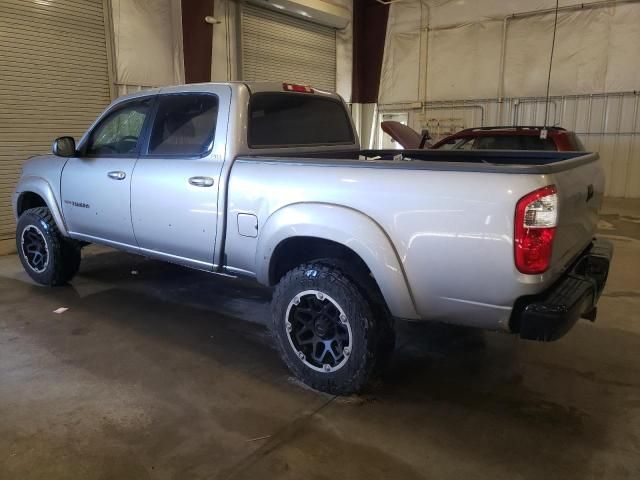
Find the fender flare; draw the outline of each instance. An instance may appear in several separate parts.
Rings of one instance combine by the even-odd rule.
[[[47,180],[38,176],[27,176],[21,178],[15,192],[13,205],[14,215],[17,221],[18,217],[18,207],[21,196],[26,193],[34,193],[38,195],[44,200],[52,215],[58,229],[63,236],[68,236],[68,232],[64,220],[61,209],[56,199],[53,189]]]
[[[369,269],[378,285],[392,315],[396,317],[411,319],[419,319],[406,275],[399,257],[390,239],[382,227],[371,218],[360,211],[343,206],[324,203],[296,203],[280,208],[269,217],[261,228],[257,245],[255,262],[257,279],[261,284],[269,285],[269,272],[273,254],[280,243],[287,239],[295,237],[311,237],[329,240],[340,244],[352,250],[362,259]]]

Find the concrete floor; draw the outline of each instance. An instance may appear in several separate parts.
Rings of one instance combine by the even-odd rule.
[[[0,479],[92,479],[197,478],[420,479],[640,479],[640,202],[609,202],[600,227],[616,244],[615,258],[596,324],[581,321],[566,337],[552,344],[526,342],[507,335],[454,329],[436,325],[401,324],[399,346],[389,373],[360,397],[336,398],[308,390],[293,380],[278,358],[263,323],[268,314],[268,293],[242,281],[230,281],[97,247],[87,248],[81,271],[70,286],[52,289],[35,286],[21,270],[16,256],[0,257]],[[59,307],[70,308],[63,314],[52,313]]]

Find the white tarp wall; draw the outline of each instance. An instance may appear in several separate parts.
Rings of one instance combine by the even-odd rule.
[[[424,73],[426,69],[427,100],[442,100],[472,98],[489,98],[498,95],[503,31],[506,18],[506,52],[504,64],[504,96],[537,96],[545,94],[554,17],[553,13],[507,18],[511,14],[554,8],[555,1],[497,0],[460,0],[444,2],[404,0],[391,5],[380,94],[380,103],[424,100]],[[582,10],[559,11],[557,37],[550,94],[559,95],[640,90],[640,69],[636,68],[640,55],[640,3],[627,2],[589,9],[587,2]],[[573,5],[577,2],[561,1],[560,6]]]
[[[441,135],[471,126],[505,124],[541,124],[544,120],[544,101],[553,29],[554,13],[522,13],[555,8],[555,1],[496,0],[456,1],[404,0],[391,5],[379,97],[380,111],[410,111],[410,125],[417,129],[436,127]],[[640,89],[640,2],[586,2],[580,9],[559,10],[550,92],[555,98],[550,108],[550,121],[579,132],[587,148],[599,151],[607,169],[607,193],[616,196],[640,197],[640,148],[638,94],[634,92]],[[560,1],[560,8],[578,4],[571,1]]]
[[[353,50],[353,29],[351,20],[345,28],[336,30],[336,91],[344,98],[346,102],[351,102],[352,88],[352,72],[353,60],[352,56]],[[353,4],[352,0],[335,0],[331,1],[325,0],[331,3],[341,6],[348,10],[352,20],[353,16]]]
[[[181,0],[111,0],[117,92],[120,95],[145,88],[184,83],[184,68],[182,39]]]
[[[213,25],[213,40],[212,48],[211,77],[213,82],[226,82],[238,79],[237,34],[238,16],[240,15],[239,6],[237,2],[230,0],[214,0],[214,10],[213,15],[220,23]]]

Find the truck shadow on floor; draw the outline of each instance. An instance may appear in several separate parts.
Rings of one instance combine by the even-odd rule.
[[[252,329],[236,319],[266,327],[258,337],[268,339],[268,344],[274,348],[269,334],[271,289],[260,286],[249,280],[220,277],[170,264],[118,252],[109,252],[84,258],[79,277],[72,282],[81,297],[84,290],[93,291],[86,283],[96,282],[108,289],[114,288],[121,292],[128,292],[160,300],[179,308],[194,308],[203,314],[209,313],[213,322],[224,316],[226,327],[232,330]],[[427,358],[434,361],[456,355],[485,355],[487,345],[485,332],[476,329],[435,323],[414,323],[398,321],[396,325],[397,337],[397,353],[408,358]],[[507,348],[514,344],[509,336],[498,335]]]
[[[271,290],[247,280],[225,278],[133,255],[112,251],[84,257],[79,276],[73,282],[74,288],[83,301],[96,300],[94,283],[100,285],[96,290],[118,296],[108,301],[131,306],[131,316],[136,316],[136,312],[147,311],[149,305],[160,305],[167,325],[182,325],[190,316],[202,319],[203,325],[235,332],[259,342],[270,349],[275,350],[269,331]],[[572,355],[588,352],[592,342],[608,343],[606,338],[590,336],[590,343],[571,342],[565,345],[520,341],[516,336],[444,324],[397,321],[396,326],[397,334],[396,353],[382,383],[390,389],[407,382],[413,385],[415,377],[433,372],[440,378],[446,370],[449,377],[460,378],[463,385],[491,389],[497,384],[515,385],[522,380],[523,367],[529,360],[528,356],[548,348],[562,360],[572,363]],[[637,335],[628,335],[627,339],[640,344]],[[610,343],[617,346],[620,339],[614,339]],[[606,331],[613,336],[616,331]],[[173,311],[173,317],[166,314]]]
[[[166,263],[113,251],[84,258],[76,288],[82,296],[83,283],[97,282],[120,295],[130,293],[138,299],[145,297],[151,302],[160,301],[176,311],[176,317],[181,319],[190,314],[178,312],[182,309],[189,312],[195,311],[213,325],[218,324],[231,331],[245,331],[249,337],[254,337],[269,348],[274,349],[268,329],[255,327],[268,327],[270,320],[269,303],[272,291],[248,280],[224,278]],[[516,336],[444,324],[400,321],[395,323],[398,334],[395,356],[385,383],[391,386],[416,377],[415,368],[443,372],[442,368],[453,369],[449,374],[461,377],[466,386],[486,384],[489,389],[496,383],[517,384],[522,378],[521,368],[531,350],[543,350],[548,346],[571,362],[576,349],[588,348],[576,341],[558,348],[559,342],[549,344],[521,341]]]

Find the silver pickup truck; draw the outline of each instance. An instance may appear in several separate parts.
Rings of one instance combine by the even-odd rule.
[[[394,348],[394,320],[436,321],[513,333],[527,339],[552,340],[564,334],[579,317],[595,319],[595,305],[606,281],[612,250],[610,244],[594,237],[603,191],[603,172],[597,154],[573,152],[361,150],[346,106],[339,96],[304,86],[269,82],[189,85],[151,90],[123,97],[112,103],[76,144],[70,136],[55,140],[52,154],[27,160],[13,197],[17,228],[17,250],[27,273],[38,283],[57,286],[70,280],[79,268],[82,245],[96,243],[218,274],[249,277],[273,289],[272,328],[281,356],[297,377],[316,389],[338,394],[356,392],[384,365]]]

